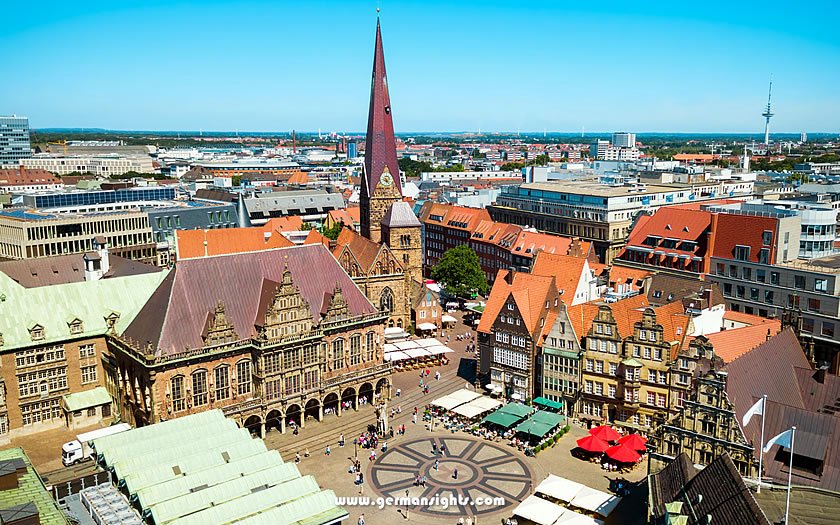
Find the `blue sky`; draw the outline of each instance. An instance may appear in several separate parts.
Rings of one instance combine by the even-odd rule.
[[[836,29],[840,2],[677,2],[449,1],[315,1],[297,2],[7,2],[0,44],[4,82],[0,83],[0,114],[27,114],[33,127],[95,127],[112,129],[285,131],[289,129],[358,132],[365,129],[377,5],[381,7],[382,29],[396,131],[572,131],[703,132],[762,132],[768,80],[774,74],[774,132],[840,132],[840,33]]]

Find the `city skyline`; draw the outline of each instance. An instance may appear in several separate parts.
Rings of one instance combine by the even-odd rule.
[[[382,30],[394,99],[394,123],[398,133],[447,132],[511,132],[600,133],[621,129],[643,132],[761,134],[768,78],[774,74],[772,133],[837,133],[840,103],[832,89],[840,74],[823,66],[840,61],[840,41],[827,25],[832,16],[813,18],[793,11],[783,16],[768,4],[684,6],[607,6],[558,9],[540,1],[523,8],[496,2],[466,3],[451,7],[424,2],[423,7],[393,3],[382,6]],[[59,4],[34,13],[16,12],[18,23],[0,38],[0,47],[16,80],[0,86],[0,113],[27,115],[32,128],[97,128],[117,130],[179,130],[282,132],[291,129],[354,132],[364,129],[366,105],[359,102],[368,88],[376,12],[376,2],[324,3],[284,6],[282,13],[269,4],[250,3],[235,9],[227,2],[169,7],[152,2],[142,7],[114,8],[94,3],[75,10]],[[839,11],[836,6],[826,3],[821,12]]]

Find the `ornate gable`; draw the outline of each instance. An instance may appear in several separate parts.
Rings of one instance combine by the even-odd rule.
[[[225,307],[220,299],[213,311],[208,313],[208,320],[203,338],[204,344],[208,346],[236,341],[239,337],[235,330],[232,322],[228,320],[225,314]]]
[[[403,268],[401,264],[387,246],[383,244],[378,254],[373,266],[370,270],[370,273],[374,275],[389,275],[403,272]]]
[[[355,256],[350,249],[348,245],[344,245],[338,257],[339,263],[345,271],[351,278],[362,277],[367,275],[366,271],[361,266]]]
[[[325,297],[324,306],[322,313],[323,320],[327,322],[340,320],[350,316],[350,312],[349,307],[346,301],[343,297],[341,286],[337,285],[336,286],[332,293],[327,293]]]
[[[279,285],[274,287],[273,295],[269,297],[265,310],[262,335],[269,339],[310,331],[312,324],[312,315],[310,305],[302,296],[293,281],[291,272],[287,267],[284,271],[282,281]]]

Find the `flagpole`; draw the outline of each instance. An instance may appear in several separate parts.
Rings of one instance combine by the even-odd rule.
[[[787,496],[785,518],[785,525],[789,525],[789,516],[790,500],[792,477],[793,464],[794,452],[794,448],[795,434],[796,426],[792,426],[791,430],[790,453],[790,458]]]
[[[759,452],[759,463],[757,481],[757,493],[761,494],[760,493],[761,484],[762,476],[764,437],[765,423],[766,407],[766,403],[767,395],[765,394],[762,398],[762,417],[761,432]]]

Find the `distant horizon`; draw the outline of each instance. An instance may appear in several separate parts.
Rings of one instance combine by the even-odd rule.
[[[763,134],[769,83],[773,77],[771,130],[840,132],[840,67],[840,34],[836,29],[840,2],[816,0],[798,8],[772,0],[735,2],[605,2],[571,5],[544,0],[516,3],[500,0],[386,2],[377,16],[380,0],[313,0],[278,3],[262,0],[117,3],[92,0],[79,4],[47,0],[34,9],[22,2],[8,4],[0,45],[8,80],[0,85],[0,112],[27,115],[34,129],[60,128],[257,130],[286,129],[366,129],[376,22],[380,15],[392,113],[396,130],[543,130],[675,130],[656,133]]]
[[[88,133],[125,134],[133,133],[144,134],[175,134],[204,135],[210,136],[223,134],[240,135],[256,134],[263,135],[292,136],[289,131],[227,130],[193,130],[161,129],[157,130],[143,129],[121,129],[66,127],[50,127],[46,128],[29,128],[33,132],[65,132]],[[580,131],[484,131],[480,132],[467,130],[457,131],[395,131],[396,136],[467,135],[485,136],[502,135],[540,136],[544,134],[548,136],[580,136]],[[640,136],[663,135],[712,136],[734,136],[738,137],[749,136],[763,137],[763,132],[706,132],[662,131],[644,131],[640,132],[623,130],[614,131],[587,131],[583,137],[611,135],[614,133],[627,132]],[[334,132],[342,136],[364,136],[366,131],[328,131],[320,130],[321,135],[328,135]],[[814,131],[804,131],[809,136],[836,136],[840,137],[840,132]],[[784,137],[788,136],[799,137],[802,131],[785,132],[770,132],[770,137]],[[294,130],[297,135],[318,135],[320,131],[314,130]]]

